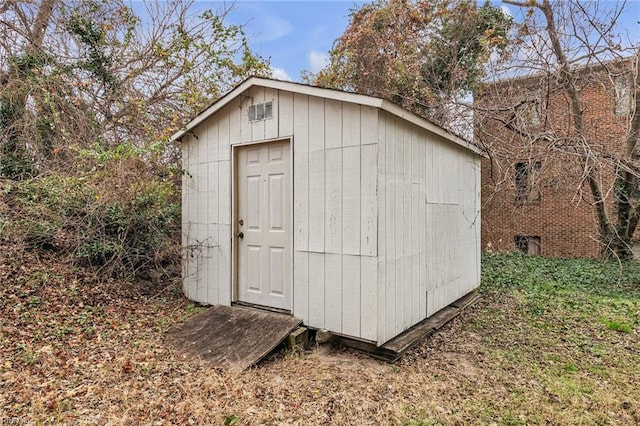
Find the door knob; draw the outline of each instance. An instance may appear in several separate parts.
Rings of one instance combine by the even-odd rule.
[[[241,239],[243,239],[244,235],[244,233],[242,232],[240,232],[236,235]]]

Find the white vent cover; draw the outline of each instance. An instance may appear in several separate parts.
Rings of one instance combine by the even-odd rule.
[[[248,117],[249,121],[258,121],[272,118],[273,108],[272,101],[268,101],[263,103],[251,105],[248,109]]]

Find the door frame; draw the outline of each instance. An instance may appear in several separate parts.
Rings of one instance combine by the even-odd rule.
[[[249,146],[266,144],[278,142],[287,142],[289,145],[290,182],[289,193],[291,202],[289,212],[291,218],[290,223],[290,236],[289,240],[290,248],[289,258],[290,280],[289,286],[290,302],[288,312],[293,315],[294,297],[295,288],[294,283],[294,231],[295,227],[294,210],[294,156],[294,151],[293,136],[246,142],[231,145],[232,150],[231,175],[232,173],[231,187],[231,218],[232,222],[231,227],[231,269],[232,273],[231,286],[231,299],[232,303],[239,302],[245,304],[239,300],[239,290],[238,271],[239,263],[238,224],[239,204],[238,193],[238,150],[245,147]],[[255,305],[254,307],[272,310],[279,310],[278,308],[261,305]]]

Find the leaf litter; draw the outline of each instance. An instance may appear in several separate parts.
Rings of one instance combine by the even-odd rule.
[[[631,424],[640,422],[640,383],[637,330],[630,334],[606,333],[595,324],[584,324],[580,332],[590,345],[577,345],[573,334],[563,339],[522,316],[522,301],[507,290],[485,292],[483,300],[392,365],[330,343],[301,352],[280,348],[257,366],[241,373],[227,373],[197,359],[189,358],[163,343],[168,328],[200,310],[197,305],[182,298],[177,282],[166,283],[154,294],[131,283],[113,281],[96,284],[86,273],[65,266],[49,269],[46,261],[25,253],[0,261],[1,294],[0,341],[0,418],[40,424],[147,424],[151,425],[190,424],[559,424],[592,423]],[[602,355],[593,355],[590,364],[569,368],[574,358],[593,350],[595,344]]]

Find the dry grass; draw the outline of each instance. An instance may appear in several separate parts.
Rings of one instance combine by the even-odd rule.
[[[50,424],[282,424],[635,424],[640,422],[640,345],[638,331],[639,298],[588,300],[594,313],[613,303],[622,303],[635,319],[619,313],[618,320],[631,324],[631,332],[612,331],[600,318],[585,319],[573,308],[532,313],[530,295],[521,289],[486,287],[483,300],[393,366],[338,347],[322,346],[301,354],[280,350],[255,368],[239,374],[224,373],[196,359],[187,359],[162,343],[166,329],[200,309],[181,298],[174,284],[166,287],[161,294],[148,295],[143,287],[123,287],[121,283],[89,285],[80,273],[67,270],[55,274],[36,258],[15,256],[0,262],[2,313],[0,325],[0,422],[10,420]],[[557,297],[560,302],[582,296],[571,292]]]

